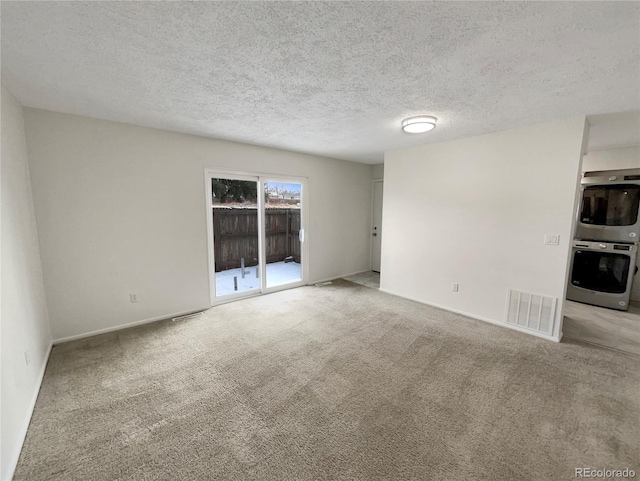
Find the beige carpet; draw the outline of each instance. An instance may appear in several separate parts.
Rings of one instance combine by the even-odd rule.
[[[367,271],[343,278],[346,280],[358,284],[377,289],[381,288],[380,287],[380,273],[372,271]]]
[[[306,287],[216,307],[196,321],[162,322],[55,346],[16,473],[16,480],[409,480],[573,480],[575,467],[632,468],[640,473],[640,358],[579,343],[554,343],[387,295],[343,280],[326,287]]]

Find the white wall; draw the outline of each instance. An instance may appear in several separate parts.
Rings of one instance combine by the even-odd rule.
[[[310,248],[310,282],[366,270],[369,264],[370,201],[372,166],[367,165],[76,116],[25,108],[25,119],[36,211],[53,337],[58,339],[209,306],[204,183],[204,168],[214,168],[308,177],[310,215],[307,236]],[[129,293],[138,293],[139,303],[130,304]]]
[[[1,212],[2,220],[1,243],[1,333],[1,452],[0,480],[10,479],[17,461],[39,388],[51,341],[39,249],[25,141],[22,107],[11,93],[2,84],[1,111]],[[25,352],[29,353],[30,361],[27,366]]]
[[[607,170],[625,169],[640,168],[640,146],[630,147],[595,151],[590,151],[584,156],[582,170],[583,172]]]
[[[635,147],[629,147],[605,150],[591,151],[583,158],[582,172],[609,170],[640,168],[640,147]],[[634,279],[630,296],[632,301],[640,301],[640,272]],[[640,268],[640,258],[637,263]]]
[[[556,337],[560,321],[567,277],[568,261],[583,141],[586,127],[584,118],[574,118],[525,128],[385,153],[385,173],[381,288],[386,291],[494,322],[504,322],[507,288],[556,297],[559,303],[556,313]],[[544,234],[560,235],[560,246],[544,246]],[[460,292],[452,292],[452,283],[460,283]]]
[[[384,177],[384,164],[378,164],[371,166],[373,167],[373,171],[372,175],[373,179],[380,179]]]

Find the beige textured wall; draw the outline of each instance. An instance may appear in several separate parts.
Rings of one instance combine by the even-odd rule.
[[[504,322],[508,288],[558,298],[554,336],[558,337],[566,285],[570,245],[582,149],[586,128],[583,117],[386,153],[384,194],[381,287],[389,292],[494,322]],[[544,234],[560,235],[560,246],[543,245]],[[453,292],[452,283],[459,283],[459,292]]]
[[[368,165],[272,149],[34,109],[25,109],[26,132],[31,164],[35,206],[41,243],[45,283],[54,339],[65,338],[209,306],[204,179],[205,168],[307,177],[309,192],[309,219],[306,236],[310,246],[309,282],[366,270],[369,264],[369,239],[372,166]],[[130,303],[129,293],[138,293],[139,303]]]

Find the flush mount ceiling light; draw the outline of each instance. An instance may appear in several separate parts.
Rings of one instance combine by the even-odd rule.
[[[437,120],[434,116],[416,116],[402,120],[402,131],[409,133],[423,133],[435,129]]]

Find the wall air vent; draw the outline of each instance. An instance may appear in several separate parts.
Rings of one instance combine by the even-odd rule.
[[[506,319],[506,323],[551,336],[553,332],[555,314],[557,298],[533,294],[509,289],[508,293]]]
[[[192,319],[203,316],[204,312],[205,311],[199,311],[201,312],[197,312],[177,317],[173,318],[172,317],[172,321],[180,321]]]

